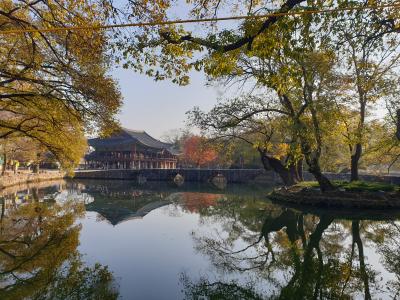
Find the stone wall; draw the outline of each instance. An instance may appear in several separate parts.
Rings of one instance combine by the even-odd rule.
[[[43,171],[39,173],[35,173],[21,172],[16,174],[10,173],[4,175],[0,177],[0,189],[20,184],[34,182],[38,182],[50,180],[63,178],[65,177],[65,173],[57,171]]]
[[[270,180],[274,180],[275,176],[272,172],[267,172],[262,169],[152,169],[130,170],[123,170],[119,169],[117,170],[83,170],[75,172],[74,178],[87,179],[117,179],[136,180],[140,180],[140,178],[144,178],[149,181],[172,181],[178,173],[183,176],[185,181],[190,182],[204,182],[211,181],[216,175],[221,174],[226,178],[228,183],[241,183],[253,180],[259,176],[266,176]]]
[[[262,183],[281,183],[279,176],[274,172],[261,169],[174,169],[151,169],[131,170],[115,169],[113,170],[80,170],[75,172],[75,178],[86,179],[109,179],[140,180],[142,177],[149,181],[172,181],[177,174],[183,175],[185,181],[192,182],[205,182],[210,181],[218,174],[222,174],[226,178],[228,183],[243,183],[251,181],[256,181]],[[390,183],[395,184],[400,184],[400,176],[360,175],[360,179],[364,181],[373,181]],[[331,180],[341,180],[348,181],[350,178],[350,174],[323,173]],[[303,172],[304,179],[308,181],[315,181],[314,177],[309,172]]]
[[[33,188],[38,189],[42,189],[48,187],[57,185],[60,186],[65,185],[66,181],[62,178],[52,178],[44,181],[28,182],[24,182],[16,184],[0,189],[0,197],[6,195],[11,195],[23,190],[27,190]]]
[[[228,183],[244,183],[252,181],[263,183],[281,183],[279,177],[276,173],[259,169],[166,169],[143,169],[141,170],[80,170],[75,172],[75,178],[86,179],[110,179],[137,180],[144,179],[150,181],[172,181],[177,174],[181,174],[186,182],[207,182],[212,180],[216,175],[221,174],[226,178]],[[0,177],[0,189],[20,184],[45,181],[56,179],[60,179],[65,177],[65,173],[56,171],[43,171],[38,174],[23,172],[17,174],[9,173]],[[360,179],[364,181],[370,181],[383,182],[400,185],[400,176],[360,175]],[[324,173],[330,180],[349,180],[351,174]],[[304,176],[304,180],[315,180],[313,176],[309,173],[305,171]]]

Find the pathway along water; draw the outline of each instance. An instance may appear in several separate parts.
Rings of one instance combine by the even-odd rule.
[[[128,181],[80,181],[76,180],[17,191],[3,197],[0,229],[0,299],[36,298],[51,299],[78,296],[82,298],[109,299],[188,299],[199,297],[219,299],[265,299],[269,298],[300,299],[318,298],[323,299],[390,299],[400,294],[400,255],[398,248],[400,241],[400,213],[396,211],[382,212],[315,210],[283,207],[266,200],[265,195],[272,187],[249,185],[228,185],[226,190],[219,190],[207,184],[184,184],[178,187],[166,183],[148,182],[142,185],[135,185]]]

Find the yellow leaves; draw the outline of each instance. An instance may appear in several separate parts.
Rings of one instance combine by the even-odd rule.
[[[279,143],[274,145],[274,157],[278,159],[282,159],[286,157],[289,151],[290,147],[288,144],[284,143]]]
[[[0,241],[3,250],[10,255],[0,255],[0,265],[2,272],[0,279],[0,285],[7,285],[7,289],[0,289],[0,299],[40,299],[45,298],[58,299],[75,298],[96,299],[116,299],[115,291],[111,290],[112,274],[98,264],[93,268],[84,267],[81,257],[77,249],[79,242],[80,225],[76,224],[77,219],[83,216],[85,211],[84,203],[76,199],[68,199],[62,203],[50,201],[38,202],[35,187],[32,194],[25,198],[26,203],[20,206],[9,207],[6,215],[2,216],[1,223]],[[18,278],[12,274],[18,274]],[[23,281],[18,279],[24,277]]]
[[[242,75],[242,70],[237,67],[237,60],[239,53],[238,51],[233,51],[228,53],[214,52],[209,59],[205,60],[205,66],[204,68],[207,74],[215,78],[230,75]]]
[[[184,48],[179,45],[173,44],[167,44],[162,50],[163,53],[165,54],[179,56],[186,56],[186,55],[191,58],[192,54],[187,52]]]
[[[115,126],[115,116],[121,105],[121,95],[113,79],[106,74],[109,66],[109,58],[106,52],[106,41],[104,32],[93,30],[79,30],[73,32],[33,33],[19,36],[7,35],[0,42],[0,77],[4,77],[6,83],[1,85],[0,94],[9,96],[1,99],[0,108],[7,111],[8,115],[0,119],[0,132],[12,131],[12,138],[26,137],[35,143],[39,143],[46,147],[66,169],[71,170],[79,161],[86,149],[85,132],[101,131]],[[25,5],[17,1],[1,1],[0,8],[6,10],[15,9],[11,17],[3,15],[0,21],[14,28],[29,27],[48,28],[58,26],[96,26],[104,23],[108,12],[96,1],[49,0],[44,2],[40,1]]]

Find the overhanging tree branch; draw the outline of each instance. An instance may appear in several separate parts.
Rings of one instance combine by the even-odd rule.
[[[210,49],[223,52],[227,52],[238,49],[245,45],[251,48],[252,43],[256,37],[263,33],[280,19],[284,16],[270,16],[265,20],[256,32],[242,37],[235,41],[229,44],[224,45],[218,42],[213,42],[204,38],[194,37],[190,34],[176,38],[172,37],[170,32],[160,32],[161,37],[165,39],[168,43],[175,44],[180,44],[184,42],[189,42],[203,46]],[[287,0],[276,13],[286,13],[293,9],[297,5],[306,1],[304,0]]]

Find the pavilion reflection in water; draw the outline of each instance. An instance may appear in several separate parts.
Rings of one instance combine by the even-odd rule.
[[[52,250],[62,250],[63,259],[72,259],[67,254],[77,247],[80,227],[74,221],[86,211],[94,211],[114,225],[133,218],[140,217],[159,207],[171,204],[171,208],[198,216],[200,221],[196,230],[189,235],[197,254],[207,257],[217,272],[208,277],[207,271],[199,280],[198,273],[180,274],[186,299],[208,298],[216,299],[397,299],[400,294],[400,254],[398,250],[400,243],[400,213],[395,211],[388,212],[366,211],[350,212],[285,207],[270,202],[260,195],[249,192],[224,192],[175,188],[165,186],[137,185],[127,181],[73,181],[53,186],[26,190],[27,197],[21,192],[15,191],[10,197],[20,196],[25,200],[10,207],[10,217],[4,215],[3,226],[9,229],[4,231],[3,242],[13,240],[16,236],[8,236],[21,231],[21,224],[14,221],[21,217],[17,207],[29,208],[29,203],[37,204],[42,210],[31,209],[25,218],[43,226],[48,223],[46,234],[53,233],[53,228],[59,228],[59,238],[64,239],[63,232],[67,232],[70,239],[60,247],[48,247],[48,257],[54,257]],[[68,197],[76,197],[77,203],[86,204],[79,206],[68,206]],[[14,260],[2,255],[3,270]],[[55,262],[51,265],[45,265],[44,269],[60,268],[60,262]],[[25,227],[26,234],[33,236],[35,227]],[[45,202],[59,204],[46,211]],[[14,244],[15,251],[26,251],[20,245]],[[46,239],[41,239],[36,241],[41,248]],[[51,217],[37,218],[45,212]],[[48,262],[47,257],[39,262]],[[23,236],[15,234],[19,239]],[[12,277],[3,277],[7,280]]]
[[[8,210],[17,208],[22,205],[26,205],[33,202],[60,203],[64,203],[72,199],[80,202],[85,205],[85,210],[89,212],[97,212],[99,220],[106,220],[114,226],[122,222],[129,220],[142,218],[155,209],[172,204],[178,204],[183,207],[187,212],[196,213],[200,210],[215,204],[217,200],[224,198],[224,194],[218,194],[206,192],[199,193],[179,190],[163,185],[154,185],[148,184],[144,186],[138,185],[128,181],[115,181],[109,182],[98,180],[83,180],[81,181],[66,181],[50,182],[33,185],[27,185],[23,187],[16,187],[6,190],[1,198],[0,204],[0,208],[5,215]]]
[[[96,212],[101,216],[100,218],[106,219],[111,225],[116,225],[127,220],[138,219],[142,218],[155,209],[172,204],[179,204],[188,211],[193,212],[198,212],[198,209],[212,205],[219,199],[225,196],[221,194],[185,192],[158,186],[138,186],[126,181],[116,181],[112,184],[93,181],[87,181],[83,186],[82,192],[91,196],[94,200],[86,205],[86,210]]]
[[[151,211],[157,208],[170,204],[170,202],[166,199],[164,194],[160,194],[150,191],[134,189],[127,191],[120,192],[114,191],[97,190],[92,187],[88,187],[84,190],[94,198],[94,201],[86,205],[86,210],[96,212],[103,218],[107,220],[110,224],[115,225],[125,221],[144,217],[146,215]]]
[[[0,198],[0,210],[3,215],[7,215],[11,210],[15,210],[22,206],[32,203],[64,203],[70,200],[75,200],[85,205],[85,210],[96,212],[100,215],[100,219],[106,219],[110,224],[115,225],[126,220],[145,217],[144,216],[152,210],[170,203],[166,198],[166,193],[159,193],[149,190],[132,186],[127,182],[113,184],[83,183],[72,181],[68,182],[64,181],[59,181],[55,182],[44,182],[38,184],[12,187],[4,190]]]

